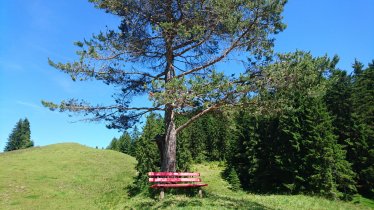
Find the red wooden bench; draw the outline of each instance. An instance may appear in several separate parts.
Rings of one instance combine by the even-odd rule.
[[[198,188],[203,187],[209,185],[207,184],[201,183],[201,179],[199,178],[200,174],[201,173],[197,173],[181,172],[182,173],[174,172],[149,172],[148,174],[150,183],[156,183],[151,186],[151,188],[161,189],[160,196],[161,199],[165,198],[164,197],[164,189],[167,188]],[[202,197],[202,191],[203,190],[199,189],[199,196]]]

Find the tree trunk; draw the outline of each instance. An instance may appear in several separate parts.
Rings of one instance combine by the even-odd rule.
[[[164,117],[165,123],[165,136],[163,144],[161,144],[162,149],[161,154],[162,154],[161,163],[161,171],[170,172],[176,172],[176,149],[177,133],[175,124],[174,120],[174,109],[173,104],[169,103],[165,105],[165,119]],[[171,30],[167,30],[163,32],[163,34],[165,40],[166,54],[165,52],[166,59],[165,80],[165,84],[171,81],[175,75],[174,66],[173,42],[175,34],[175,31]],[[169,22],[174,22],[172,6],[173,1],[169,0],[166,3],[165,13],[167,18]],[[167,93],[171,93],[175,90],[170,90],[166,88],[165,91]]]
[[[173,108],[168,108],[165,114],[166,133],[163,145],[162,151],[160,151],[162,155],[161,164],[161,171],[174,172],[176,171],[176,148],[177,134],[174,119],[174,113],[172,109]]]

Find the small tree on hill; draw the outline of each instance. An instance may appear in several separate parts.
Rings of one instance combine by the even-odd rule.
[[[122,136],[119,139],[119,151],[123,153],[131,155],[129,154],[131,154],[132,146],[132,142],[130,134],[128,132],[124,132]]]
[[[35,146],[31,138],[30,124],[27,118],[23,119],[25,120],[20,119],[15,126],[12,131],[12,132],[9,136],[8,141],[4,149],[4,151],[9,151],[27,148]]]
[[[114,137],[111,141],[109,145],[108,145],[106,149],[115,150],[115,151],[119,151],[118,146],[118,139]]]

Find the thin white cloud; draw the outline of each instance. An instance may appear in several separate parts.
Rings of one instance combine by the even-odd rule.
[[[16,72],[24,70],[23,66],[19,64],[10,62],[5,62],[7,61],[0,60],[0,71],[6,71],[11,72],[9,71],[15,72],[16,70]]]
[[[22,100],[20,100],[16,101],[17,104],[28,107],[35,109],[41,110],[44,108],[40,105],[38,105],[34,103],[21,101]]]

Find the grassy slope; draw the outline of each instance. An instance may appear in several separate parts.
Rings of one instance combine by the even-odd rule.
[[[200,199],[195,196],[188,196],[184,193],[177,195],[171,195],[168,191],[164,200],[159,201],[144,194],[129,198],[127,194],[126,186],[130,184],[135,174],[134,166],[136,161],[131,157],[114,151],[98,150],[75,144],[59,144],[0,154],[0,209],[160,209],[281,209],[364,209],[363,206],[337,201],[330,201],[325,199],[299,195],[295,196],[269,195],[255,195],[242,192],[233,192],[228,189],[228,185],[220,176],[221,167],[214,163],[207,165],[196,165],[194,170],[201,172],[202,178],[209,186],[204,188],[204,198]]]
[[[125,186],[132,182],[132,178],[135,174],[134,166],[136,161],[132,157],[113,151],[93,149],[76,144],[57,144],[44,147],[39,147],[0,154],[0,209],[107,209],[122,201],[118,199],[120,194],[122,199],[126,199]]]
[[[148,209],[221,209],[291,209],[316,209],[320,210],[325,209],[369,209],[368,207],[340,201],[332,201],[321,198],[301,195],[290,196],[284,195],[260,195],[250,194],[243,192],[234,192],[229,189],[229,184],[221,178],[220,173],[223,168],[214,163],[210,163],[206,165],[200,164],[195,166],[195,171],[201,172],[203,182],[210,184],[204,190],[205,195],[203,199],[200,199],[196,197],[188,197],[184,195],[173,195],[166,193],[166,198],[162,201],[158,201],[147,197],[143,195],[137,196],[133,198],[127,204],[119,204],[118,209],[125,209],[132,208],[137,209],[144,208],[146,205]]]

